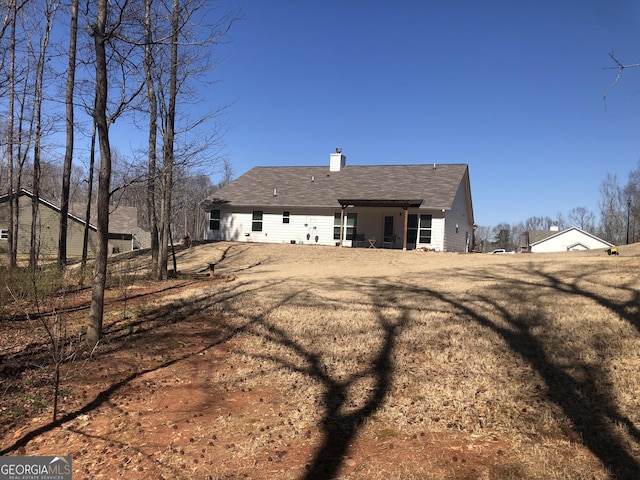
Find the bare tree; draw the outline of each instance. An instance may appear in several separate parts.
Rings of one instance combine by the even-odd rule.
[[[601,183],[600,190],[601,197],[599,204],[601,217],[600,224],[601,231],[600,236],[611,243],[616,244],[624,243],[625,222],[623,193],[618,183],[617,176],[611,173],[607,173],[605,180]]]
[[[628,231],[629,229],[629,243],[635,242],[638,237],[638,226],[640,218],[640,160],[637,167],[629,173],[628,180],[623,191],[623,195],[626,200]]]
[[[8,101],[7,109],[6,142],[7,164],[7,191],[10,195],[9,208],[8,258],[11,266],[17,265],[17,258],[20,232],[31,230],[30,253],[30,262],[35,264],[38,245],[36,238],[36,232],[38,221],[39,192],[42,162],[46,162],[43,154],[46,136],[52,127],[52,123],[46,120],[49,116],[48,109],[44,109],[45,92],[50,80],[47,74],[48,52],[55,13],[58,7],[59,0],[48,0],[41,2],[30,0],[17,1],[11,0],[5,4],[6,12],[0,32],[0,38],[4,40],[5,33],[9,32],[8,39],[8,46],[0,58],[0,64],[4,68],[5,52],[8,59],[6,97]],[[31,208],[31,225],[20,226],[20,210],[19,193],[24,184],[34,193]]]
[[[172,0],[171,4],[146,2],[144,26],[145,32],[145,76],[147,83],[147,99],[150,114],[148,144],[148,180],[147,211],[153,243],[157,225],[158,239],[157,244],[152,244],[152,256],[156,264],[152,267],[155,278],[167,278],[168,247],[171,242],[172,221],[178,217],[172,196],[174,187],[175,169],[185,167],[185,172],[203,160],[210,165],[218,161],[222,127],[215,122],[225,107],[212,111],[194,120],[190,118],[184,105],[193,98],[192,87],[201,74],[211,70],[210,47],[224,37],[237,17],[233,14],[224,15],[211,25],[206,23],[207,18],[204,14],[208,2],[201,0]],[[208,134],[197,136],[196,132],[202,132],[206,125],[208,129]],[[160,131],[161,141],[156,141],[155,127]],[[163,21],[167,17],[171,19],[168,25]],[[161,155],[156,154],[161,144]]]
[[[87,342],[91,347],[101,339],[107,266],[108,228],[109,198],[111,170],[111,154],[107,116],[107,102],[108,86],[106,45],[110,35],[106,30],[107,10],[107,0],[98,0],[97,6],[96,21],[91,27],[91,34],[94,40],[95,56],[95,95],[94,120],[98,134],[101,160],[100,165],[98,191],[97,247],[92,290],[92,297],[87,335]]]
[[[546,216],[533,216],[524,221],[524,231],[545,230],[549,230],[551,226],[556,223],[550,217]]]
[[[233,179],[234,174],[232,165],[228,158],[224,157],[222,160],[222,178],[215,186],[216,190],[230,183]]]
[[[70,194],[70,183],[73,158],[74,140],[74,95],[76,64],[78,20],[78,0],[72,0],[71,5],[69,46],[68,59],[67,76],[65,96],[66,108],[66,137],[64,163],[62,179],[62,193],[60,201],[61,210],[60,215],[59,241],[58,252],[58,265],[63,268],[67,262],[67,229]]]
[[[47,50],[49,43],[50,35],[58,5],[57,0],[47,0],[44,4],[44,14],[45,22],[44,29],[40,38],[39,47],[39,52],[36,64],[34,101],[35,130],[34,135],[33,168],[33,188],[31,224],[30,255],[30,264],[35,268],[37,261],[38,245],[37,240],[38,216],[40,189],[41,157],[42,135],[43,135],[42,114],[45,66]]]
[[[570,211],[568,216],[568,220],[571,225],[579,228],[584,231],[595,234],[595,215],[585,207],[575,207]]]
[[[15,0],[10,2],[9,10],[9,23],[10,27],[9,40],[8,98],[7,129],[8,192],[9,196],[8,248],[8,263],[11,268],[17,266],[17,224],[16,220],[18,199],[17,195],[14,196],[14,132],[15,110],[15,98],[16,94],[15,81],[16,45],[16,30],[18,7]]]
[[[97,215],[96,227],[97,231],[97,240],[92,289],[92,297],[86,341],[88,345],[94,345],[101,339],[107,269],[109,215],[111,199],[112,151],[109,138],[109,126],[127,110],[143,88],[143,83],[137,84],[131,89],[127,87],[127,79],[136,77],[137,63],[135,54],[129,46],[132,42],[126,41],[122,27],[124,22],[130,14],[128,0],[117,2],[109,2],[105,0],[98,0],[96,11],[96,20],[91,26],[91,35],[94,41],[95,65],[95,95],[93,117],[97,133],[100,153],[100,166],[98,174]],[[120,80],[118,87],[119,97],[112,105],[113,110],[109,112],[109,59],[115,61],[111,65],[118,73]],[[113,46],[107,54],[107,45]],[[108,13],[114,13],[111,18]],[[109,21],[107,30],[107,20],[109,16]],[[116,40],[120,41],[115,45]]]
[[[511,226],[506,223],[502,223],[493,228],[494,241],[498,248],[508,249],[512,248],[512,243]]]
[[[160,246],[159,253],[159,265],[158,272],[161,279],[167,278],[168,245],[172,241],[170,228],[174,164],[174,152],[176,105],[178,86],[178,46],[179,24],[179,0],[173,0],[171,19],[171,47],[169,75],[169,90],[168,103],[165,108],[163,144],[163,173],[162,177],[163,187],[159,235]]]
[[[91,205],[93,194],[93,186],[95,162],[95,150],[96,134],[96,124],[94,120],[91,136],[90,147],[90,157],[88,173],[88,179],[87,194],[85,210],[85,219],[83,235],[83,244],[81,264],[82,270],[86,267],[88,256],[88,250],[89,234],[91,218]]]
[[[608,175],[601,187],[602,201],[600,206],[602,217],[601,227],[605,235],[611,235],[609,241],[616,243],[622,243],[622,234],[618,232],[622,228],[620,223],[625,223],[624,217],[626,212],[626,242],[633,241],[636,237],[636,230],[640,213],[640,186],[640,167],[630,173],[628,182],[622,193],[618,187],[616,193],[613,187],[617,185],[617,180]],[[619,60],[612,51],[609,56],[614,63],[613,66],[604,68],[618,70],[615,79],[606,90],[603,96],[605,107],[609,93],[618,83],[625,69],[638,68],[640,63],[626,64]],[[615,206],[621,209],[614,214],[611,208]],[[623,201],[622,196],[627,197]],[[616,242],[611,239],[619,240]]]
[[[479,253],[486,252],[490,241],[491,232],[491,228],[487,226],[478,226],[474,233],[474,237],[475,247]]]
[[[145,0],[144,33],[144,62],[146,91],[149,108],[148,155],[147,184],[147,193],[146,200],[152,259],[151,264],[151,278],[159,278],[159,252],[158,221],[156,211],[156,182],[157,160],[157,137],[158,123],[157,100],[154,79],[153,53],[152,49],[153,41],[152,29],[153,27],[151,5],[153,0]]]

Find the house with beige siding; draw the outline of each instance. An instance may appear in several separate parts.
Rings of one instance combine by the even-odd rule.
[[[56,256],[58,251],[60,212],[60,207],[39,197],[36,225],[37,249],[38,254],[42,256]],[[137,227],[137,210],[132,207],[116,207],[110,214],[109,240],[108,247],[110,253],[125,252],[137,247],[135,240]],[[32,204],[33,194],[27,190],[21,189],[18,196],[18,254],[28,254],[30,250],[30,245],[32,218]],[[81,208],[71,208],[68,215],[67,238],[67,256],[72,257],[78,257],[82,255],[85,224],[84,215]],[[9,194],[0,196],[0,252],[7,252],[9,216]],[[88,251],[90,256],[95,253],[96,239],[96,227],[90,223],[88,227]]]
[[[325,166],[255,167],[201,202],[206,212],[205,240],[214,240],[329,245],[370,248],[425,249],[438,251],[467,252],[472,248],[474,223],[468,164],[423,164],[366,166],[348,165],[340,149],[329,155],[329,164]]]

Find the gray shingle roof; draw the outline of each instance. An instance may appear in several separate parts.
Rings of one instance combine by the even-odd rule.
[[[137,221],[137,207],[114,206],[110,206],[109,225],[109,233],[128,234],[138,230]],[[77,203],[71,202],[69,205],[68,215],[77,220],[84,223],[86,215],[86,205],[83,203]],[[89,223],[90,227],[95,228],[97,216],[96,205],[92,203],[91,210],[91,218]],[[40,202],[45,204],[52,208],[58,212],[61,210],[59,206],[53,203],[47,201],[40,197]],[[24,189],[20,189],[20,195],[27,195],[32,198],[34,194]],[[6,202],[9,198],[9,194],[0,196],[0,202]]]
[[[465,182],[468,189],[468,166],[463,164],[432,164],[418,165],[346,166],[337,172],[330,172],[328,166],[286,167],[256,167],[217,191],[202,202],[205,208],[223,204],[238,206],[311,207],[340,207],[338,199],[382,200],[422,200],[421,209],[451,209],[457,191],[461,183]]]
[[[137,222],[137,207],[130,207],[119,205],[117,206],[110,206],[109,223],[109,233],[118,233],[125,234],[132,233],[138,227]],[[86,205],[82,203],[72,203],[69,204],[69,212],[84,221],[86,216]],[[97,220],[97,212],[96,205],[92,203],[90,215],[91,215],[90,224],[95,225]]]
[[[544,230],[530,230],[521,234],[520,242],[520,246],[525,247],[535,244],[559,233],[558,231]],[[526,243],[528,239],[528,244]]]

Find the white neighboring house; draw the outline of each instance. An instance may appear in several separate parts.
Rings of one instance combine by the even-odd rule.
[[[547,252],[559,252],[585,250],[600,249],[608,249],[614,245],[576,227],[572,227],[562,231],[558,231],[557,226],[548,231],[531,231],[521,234],[521,251],[527,251],[536,253]]]
[[[256,167],[220,189],[202,202],[206,215],[204,240],[215,240],[308,244],[407,249],[426,248],[439,251],[468,252],[473,244],[474,221],[468,168],[467,164],[438,164],[363,166],[348,166],[340,148],[330,155],[329,166],[275,167]]]

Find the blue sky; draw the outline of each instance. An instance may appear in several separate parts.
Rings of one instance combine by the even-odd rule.
[[[640,63],[640,2],[623,0],[504,1],[334,0],[221,0],[222,10],[242,8],[244,19],[233,26],[228,44],[216,48],[217,59],[225,63],[213,72],[218,83],[211,89],[211,104],[232,103],[225,117],[230,129],[223,140],[236,177],[258,165],[328,165],[329,154],[341,146],[349,165],[436,163],[468,163],[476,223],[490,227],[502,222],[515,223],[533,216],[555,216],[582,205],[598,215],[599,187],[608,172],[617,174],[623,184],[640,159],[640,70],[626,69],[619,84],[610,91],[605,109],[603,95],[617,75],[607,54],[613,50],[623,63]]]

